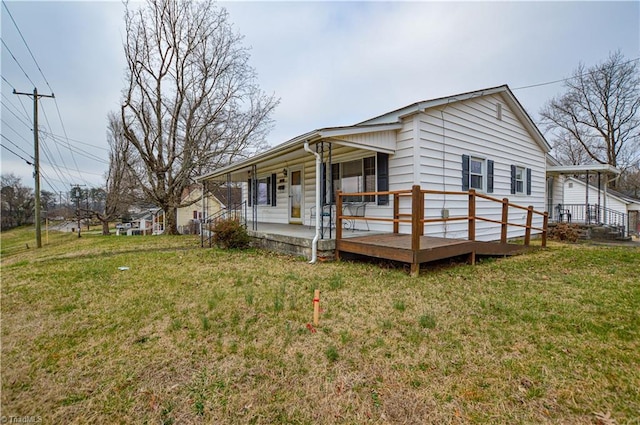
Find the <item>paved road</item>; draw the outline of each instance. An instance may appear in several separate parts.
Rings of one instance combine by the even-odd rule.
[[[54,225],[50,226],[50,230],[66,232],[75,232],[77,229],[78,225],[77,221],[64,221],[64,222]],[[82,227],[84,228],[80,230],[85,230],[86,228]]]

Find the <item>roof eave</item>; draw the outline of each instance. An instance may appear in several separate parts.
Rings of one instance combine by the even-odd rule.
[[[324,139],[336,138],[340,136],[369,133],[382,131],[397,130],[402,128],[402,123],[392,123],[390,124],[383,124],[337,127],[330,127],[317,130],[304,134],[272,148],[260,154],[247,159],[243,161],[228,165],[205,175],[196,177],[196,181],[204,181],[241,170],[255,164],[269,160],[301,148],[304,142],[312,143]]]
[[[567,165],[551,166],[547,167],[547,173],[556,175],[563,174],[571,174],[591,172],[597,172],[615,175],[621,174],[621,170],[611,165],[607,164],[589,164],[587,165]]]

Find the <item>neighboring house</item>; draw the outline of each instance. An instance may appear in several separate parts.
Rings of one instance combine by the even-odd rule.
[[[508,198],[513,203],[544,211],[546,203],[546,157],[551,148],[507,85],[496,87],[415,103],[351,126],[323,128],[304,134],[249,159],[214,171],[197,180],[243,183],[243,199],[248,205],[248,219],[256,231],[262,223],[299,224],[312,225],[314,211],[334,208],[337,190],[348,193],[407,190],[418,184],[423,190],[452,191],[462,192],[472,189],[499,199]],[[388,233],[390,224],[376,221],[376,217],[393,217],[393,198],[385,194],[356,196],[345,200],[366,208],[366,217],[373,219],[356,225],[361,228]],[[428,195],[425,204],[425,217],[464,216],[468,213],[467,195]],[[467,238],[467,221],[450,221],[425,224],[425,234],[453,238]],[[476,224],[476,239],[482,241],[500,240],[500,225],[481,221]],[[501,221],[500,205],[479,202],[477,207],[486,218]],[[519,211],[510,215],[510,221],[524,225],[526,215]],[[510,226],[509,237],[523,236],[524,229]],[[533,225],[542,227],[542,217],[536,216]],[[400,211],[410,211],[410,205],[400,204]],[[409,224],[401,224],[400,232],[407,232]]]
[[[636,199],[607,188],[601,180],[599,188],[597,182],[590,182],[587,189],[586,179],[582,179],[566,176],[560,180],[560,188],[553,198],[553,218],[558,221],[570,221],[576,223],[615,225],[621,225],[627,227],[630,232],[637,234],[640,230],[639,226],[640,222],[638,216],[640,212],[640,199]]]
[[[165,221],[164,212],[161,208],[153,207],[145,211],[139,212],[132,217],[131,224],[131,228],[127,230],[127,235],[136,234],[143,234],[158,235],[164,232]]]
[[[186,187],[182,195],[182,203],[192,203],[191,205],[176,209],[177,224],[179,232],[183,234],[199,234],[199,227],[200,223],[203,218],[208,219],[215,216],[221,211],[228,209],[241,202],[242,193],[240,188],[231,188],[227,191],[227,187],[216,186],[206,191],[204,198],[201,184],[194,184]]]

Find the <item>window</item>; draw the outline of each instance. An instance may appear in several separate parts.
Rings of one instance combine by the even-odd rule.
[[[377,156],[368,157],[363,159],[355,160],[342,163],[335,163],[331,164],[331,173],[325,176],[325,202],[333,204],[336,202],[336,193],[339,191],[350,193],[384,191],[388,191],[389,186],[388,169],[388,154],[378,153]],[[365,195],[363,196],[349,196],[343,198],[343,202],[376,202],[376,195]],[[378,195],[378,205],[388,205],[388,195]]]
[[[520,194],[524,193],[525,175],[525,168],[523,167],[516,167],[516,194]]]
[[[256,201],[256,205],[261,205],[276,206],[276,186],[277,182],[275,173],[270,176],[260,178],[256,180],[256,185],[255,192],[252,191],[252,180],[248,179],[248,205],[250,206],[253,204],[252,199]]]
[[[257,184],[257,205],[271,205],[271,200],[270,196],[271,192],[271,186],[270,177],[265,177],[267,178],[262,178],[258,179]]]
[[[462,155],[462,190],[467,191],[471,189],[485,191],[488,193],[493,193],[494,179],[494,161],[476,157],[472,157],[468,155]]]
[[[511,194],[522,194],[531,195],[532,190],[531,189],[532,183],[531,170],[532,169],[514,165],[511,165]]]
[[[480,159],[476,158],[470,158],[470,188],[475,189],[482,190],[484,189],[483,178],[483,165],[484,161]]]
[[[340,183],[342,191],[348,193],[366,192],[375,191],[376,178],[375,169],[375,156],[363,159],[346,162],[341,164],[341,179]],[[363,196],[348,196],[343,198],[345,202],[375,202],[375,195],[365,195]]]

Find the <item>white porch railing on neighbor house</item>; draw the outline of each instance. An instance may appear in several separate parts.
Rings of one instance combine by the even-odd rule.
[[[616,227],[623,231],[624,236],[628,236],[628,232],[630,228],[629,215],[597,204],[559,204],[554,208],[552,220],[558,222],[566,222],[590,225],[603,225]]]

